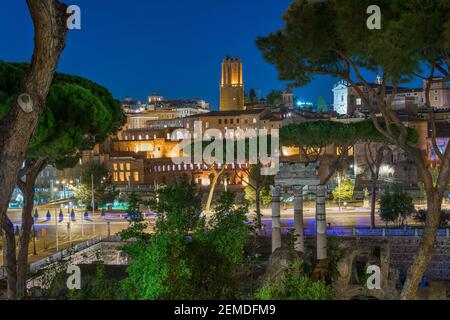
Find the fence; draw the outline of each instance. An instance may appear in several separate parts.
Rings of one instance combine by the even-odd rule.
[[[424,230],[415,228],[401,228],[397,229],[383,228],[378,229],[356,228],[334,227],[332,228],[327,228],[326,234],[330,236],[343,236],[378,237],[419,237],[423,236]],[[450,228],[445,229],[439,229],[437,232],[437,237],[450,238]],[[313,228],[306,228],[304,231],[305,236],[312,236],[316,235],[316,230]],[[282,227],[282,233],[287,234],[294,231],[293,225],[288,227]],[[271,223],[266,224],[266,229],[265,234],[270,235],[271,233]]]

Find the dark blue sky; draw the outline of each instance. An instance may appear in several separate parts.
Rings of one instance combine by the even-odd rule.
[[[237,55],[243,60],[245,87],[259,89],[264,96],[272,89],[283,89],[286,85],[279,80],[275,68],[264,61],[254,43],[257,36],[264,35],[283,26],[281,17],[292,0],[168,0],[164,1],[148,0],[71,0],[70,4],[80,5],[82,13],[82,29],[71,31],[58,68],[60,72],[83,76],[104,85],[119,99],[129,95],[137,99],[144,99],[150,92],[157,92],[168,98],[203,98],[211,102],[212,107],[218,107],[219,96],[220,64],[226,54]],[[30,61],[33,45],[33,27],[24,0],[0,1],[1,20],[0,59],[8,61]],[[321,76],[308,86],[295,90],[296,96],[315,103],[321,94],[331,103],[331,88],[336,79]]]

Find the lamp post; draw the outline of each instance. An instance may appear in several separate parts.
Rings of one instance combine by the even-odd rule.
[[[62,181],[63,189],[63,194],[65,200],[67,198],[66,193],[66,187],[67,181],[65,180]]]
[[[59,239],[58,228],[58,214],[55,206],[55,213],[56,229],[56,252],[60,251],[59,250],[59,241],[58,237]]]
[[[34,221],[33,224],[33,255],[37,255],[36,244],[36,235],[37,237]]]
[[[51,201],[55,200],[54,199],[54,183],[52,178],[50,181],[50,187],[51,191],[50,189],[51,197]]]

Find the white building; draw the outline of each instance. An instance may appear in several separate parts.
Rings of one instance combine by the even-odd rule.
[[[350,86],[347,81],[343,80],[342,80],[335,84],[335,85],[333,89],[334,101],[333,105],[334,111],[341,115],[345,115],[351,112],[348,110],[349,88]]]

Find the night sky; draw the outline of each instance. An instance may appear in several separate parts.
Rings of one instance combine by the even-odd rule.
[[[263,97],[273,89],[284,89],[285,83],[279,81],[275,68],[263,60],[262,56],[254,43],[257,36],[264,35],[283,26],[281,17],[292,0],[167,0],[163,1],[149,0],[71,0],[70,4],[80,5],[82,13],[82,29],[71,31],[58,68],[60,72],[83,76],[104,85],[119,99],[129,95],[142,101],[150,93],[157,92],[168,98],[202,98],[211,102],[212,108],[217,108],[219,103],[220,63],[227,53],[233,56],[238,55],[244,62],[244,81],[246,90],[254,87]],[[0,4],[2,15],[0,22],[0,59],[8,61],[30,61],[33,47],[33,32],[32,23],[24,0],[2,0]],[[332,85],[338,80],[328,77],[320,77],[307,86],[294,91],[298,98],[316,103],[319,96],[323,96],[332,103]]]

